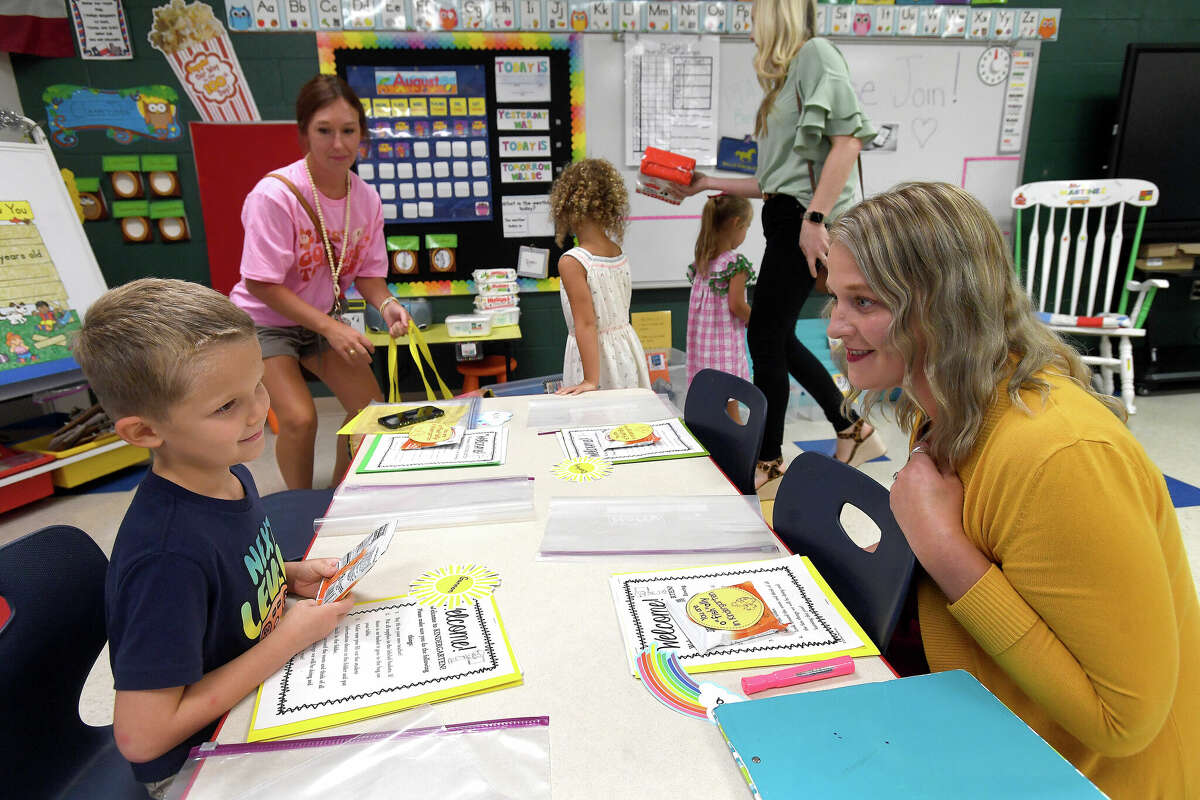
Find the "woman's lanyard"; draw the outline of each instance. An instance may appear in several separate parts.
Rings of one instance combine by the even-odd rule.
[[[306,156],[304,160],[305,169],[313,194],[316,213],[328,263],[330,267],[333,289],[333,303],[329,315],[340,321],[344,310],[344,300],[342,296],[339,280],[349,246],[350,231],[351,181],[349,172],[346,173],[346,189],[343,234],[343,246],[335,262],[333,251],[323,215],[322,205]]]

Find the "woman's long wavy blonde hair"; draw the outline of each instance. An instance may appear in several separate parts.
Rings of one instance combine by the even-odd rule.
[[[765,94],[757,111],[755,129],[757,138],[767,134],[767,119],[786,80],[790,64],[803,45],[813,37],[816,25],[816,0],[754,0],[753,38],[756,46],[754,66],[758,81]]]
[[[1013,405],[1031,413],[1018,394],[1021,389],[1035,389],[1047,397],[1051,386],[1035,373],[1047,370],[1070,378],[1124,420],[1126,411],[1116,399],[1097,394],[1090,386],[1090,372],[1075,349],[1035,317],[1032,304],[1016,280],[1007,246],[989,212],[968,192],[946,183],[906,183],[862,202],[837,220],[830,232],[831,240],[847,248],[870,288],[893,315],[887,338],[905,360],[904,390],[895,410],[897,422],[908,433],[932,415],[937,419],[929,438],[929,454],[940,466],[958,469],[967,460],[981,431],[998,384],[1011,369],[1006,388]],[[918,369],[925,371],[936,409],[922,409],[913,391],[912,376]],[[865,415],[881,400],[886,391],[851,391],[847,405],[862,395]],[[917,363],[924,342],[923,363]]]

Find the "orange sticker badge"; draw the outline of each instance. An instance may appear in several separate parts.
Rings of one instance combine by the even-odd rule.
[[[630,443],[636,443],[651,440],[654,435],[652,426],[645,423],[630,423],[617,426],[608,433],[609,439],[615,442]]]
[[[408,440],[402,447],[407,450],[416,447],[425,447],[436,446],[447,442],[453,438],[455,433],[454,426],[438,421],[416,423],[407,430]]]

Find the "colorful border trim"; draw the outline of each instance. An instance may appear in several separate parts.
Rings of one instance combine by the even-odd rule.
[[[396,282],[388,283],[392,293],[398,297],[422,297],[464,295],[473,295],[478,293],[474,280],[417,280],[419,281]],[[518,278],[520,293],[547,292],[559,292],[559,277],[542,279]],[[357,299],[361,296],[352,290],[347,293],[348,297]]]
[[[470,50],[545,50],[566,49],[570,50],[570,97],[572,124],[572,161],[578,161],[586,156],[584,101],[584,78],[583,61],[578,34],[560,35],[541,33],[472,33],[438,34],[403,32],[343,32],[317,32],[317,44],[320,72],[324,74],[336,74],[334,52],[338,49],[447,49]]]

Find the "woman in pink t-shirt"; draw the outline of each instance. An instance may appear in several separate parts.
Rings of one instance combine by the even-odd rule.
[[[330,313],[352,283],[365,300],[379,309],[393,337],[407,332],[408,313],[386,288],[387,263],[380,196],[351,170],[361,143],[368,135],[363,108],[353,90],[337,76],[319,75],[302,86],[297,99],[297,123],[305,158],[264,177],[247,196],[241,215],[245,232],[240,281],[230,293],[231,300],[254,319],[263,353],[265,385],[280,426],[275,455],[288,488],[311,488],[317,421],[315,407],[300,367],[316,375],[333,391],[350,418],[373,400],[383,399],[370,365],[374,348],[368,339]],[[334,481],[339,481],[349,462],[348,444],[338,447]]]

